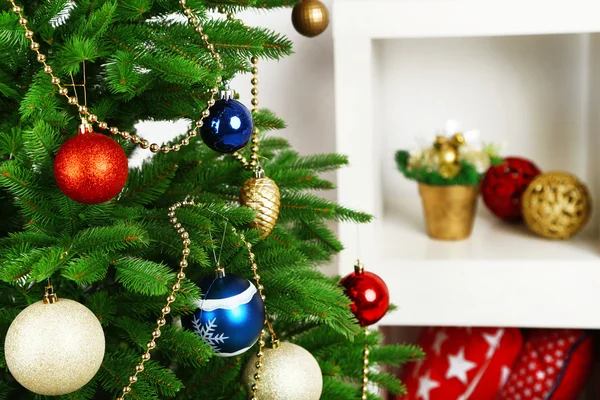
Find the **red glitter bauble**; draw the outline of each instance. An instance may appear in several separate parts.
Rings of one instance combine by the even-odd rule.
[[[345,289],[345,294],[352,301],[351,310],[358,320],[361,326],[368,326],[376,323],[387,313],[390,303],[389,291],[387,285],[380,277],[373,273],[362,270],[358,270],[343,278],[340,283]]]
[[[522,219],[521,202],[521,196],[529,184],[535,177],[541,173],[538,167],[530,161],[522,158],[512,157],[508,157],[502,164],[490,167],[487,172],[481,184],[481,192],[484,201],[489,210],[501,219],[509,221],[518,221]]]
[[[86,204],[96,204],[105,202],[117,196],[124,186],[128,176],[128,162],[126,154],[117,142],[107,136],[92,132],[86,132],[70,138],[62,145],[57,154],[54,165],[54,171],[56,182],[63,193],[70,198],[78,202]]]

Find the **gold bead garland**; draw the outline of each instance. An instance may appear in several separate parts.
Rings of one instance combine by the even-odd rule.
[[[28,21],[23,14],[23,8],[16,4],[14,0],[9,0],[12,5],[12,11],[19,17],[18,22],[25,30],[24,35],[30,42],[30,49],[37,54],[37,61],[43,65],[44,72],[50,76],[52,84],[58,88],[58,94],[66,98],[69,104],[75,106],[80,114],[88,119],[90,123],[97,123],[100,130],[107,130],[113,135],[119,134],[124,140],[128,140],[144,149],[148,149],[155,154],[159,152],[166,153],[173,151],[179,151],[181,147],[189,145],[189,140],[197,136],[197,130],[203,126],[203,121],[210,113],[209,109],[215,104],[215,97],[219,92],[219,85],[222,81],[222,76],[217,76],[216,83],[210,90],[210,97],[207,103],[207,107],[203,110],[199,119],[194,122],[193,126],[187,133],[180,143],[169,146],[165,145],[161,146],[156,143],[151,143],[137,135],[125,131],[121,131],[116,127],[111,127],[104,121],[99,121],[98,116],[90,112],[86,106],[79,104],[77,96],[70,96],[68,88],[61,84],[60,78],[54,75],[54,70],[47,62],[47,56],[39,51],[40,45],[34,39],[34,32],[28,28]],[[223,66],[220,55],[215,49],[213,44],[209,42],[209,38],[207,34],[203,32],[203,27],[200,25],[198,17],[194,13],[186,4],[186,0],[179,0],[179,4],[183,7],[184,13],[187,17],[189,22],[195,27],[195,32],[201,35],[202,40],[221,70],[223,70]]]
[[[258,161],[259,143],[259,136],[260,130],[256,127],[254,127],[253,134],[251,140],[252,145],[251,150],[250,161],[240,153],[236,151],[232,154],[235,159],[239,161],[243,168],[247,170],[254,170],[260,166]],[[259,61],[258,57],[254,56],[250,60],[252,65],[251,72],[253,76],[251,80],[252,87],[251,92],[252,98],[251,103],[253,107],[251,111],[253,115],[259,110],[258,105],[259,105],[258,94],[258,73],[259,71],[257,66]]]
[[[244,206],[248,207],[256,211],[256,219],[249,225],[261,231],[261,239],[265,239],[271,233],[274,228],[278,218],[280,209],[280,191],[275,181],[265,176],[265,174],[258,160],[259,156],[259,129],[254,127],[253,135],[251,139],[252,144],[250,158],[250,162],[243,155],[238,152],[232,154],[241,164],[244,169],[253,171],[254,177],[246,180],[241,189],[240,194],[240,203]],[[251,72],[253,76],[251,80],[252,87],[251,92],[252,98],[251,103],[253,107],[251,112],[254,114],[259,111],[258,88],[258,57],[254,56],[250,60],[252,65]]]
[[[108,130],[112,135],[116,135],[154,153],[162,152],[179,151],[182,146],[187,146],[192,138],[196,137],[198,129],[203,126],[203,120],[210,115],[210,108],[216,103],[215,98],[219,91],[219,85],[222,81],[222,76],[217,77],[215,86],[210,89],[210,97],[205,108],[181,142],[170,146],[151,143],[139,136],[109,125],[104,121],[100,121],[97,115],[92,113],[86,105],[80,104],[77,96],[71,96],[66,85],[61,84],[60,78],[54,75],[54,70],[47,62],[47,56],[40,52],[40,45],[34,39],[34,32],[28,28],[28,21],[23,14],[23,8],[17,5],[14,0],[9,0],[12,5],[12,10],[19,18],[19,23],[25,30],[24,35],[30,42],[30,49],[37,54],[37,61],[43,65],[44,72],[50,76],[51,82],[58,90],[59,95],[65,97],[70,105],[77,107],[79,114],[93,124],[97,124],[99,130]],[[144,371],[144,364],[151,359],[151,351],[156,348],[156,343],[161,335],[161,329],[166,323],[166,317],[171,311],[170,305],[176,301],[176,295],[181,289],[181,281],[186,278],[185,270],[188,266],[187,258],[190,253],[190,242],[189,235],[175,216],[175,211],[182,207],[195,205],[193,200],[185,200],[170,206],[168,215],[171,223],[181,237],[183,246],[180,268],[177,274],[177,279],[161,310],[161,315],[156,322],[156,327],[151,334],[151,338],[146,344],[146,350],[141,356],[141,360],[135,367],[135,372],[129,376],[129,383],[123,387],[121,396],[116,400],[124,400],[127,395],[131,393],[132,387],[138,380],[138,375]],[[185,0],[178,0],[189,22],[192,24],[221,70],[224,68],[220,56],[204,31],[192,9],[187,6]],[[234,157],[240,161],[245,169],[254,170],[259,166],[258,160],[259,142],[258,136],[260,132],[258,128],[254,128],[252,142],[250,161],[238,153],[234,153]],[[258,400],[258,394],[260,377],[263,361],[266,331],[263,329],[259,338],[259,348],[257,354],[255,382],[252,386],[252,400]],[[258,267],[254,260],[255,256],[252,252],[252,246],[245,238],[243,234],[238,235],[248,249],[253,277],[263,302],[266,298],[263,292],[264,286],[260,284],[260,277],[257,272]],[[252,96],[253,114],[258,110],[258,57],[252,57],[251,62],[253,66],[251,70],[253,77],[251,81],[253,87],[251,91]],[[274,331],[267,318],[267,322],[274,345],[278,342]],[[235,19],[234,14],[230,13],[226,16],[230,20]],[[232,227],[234,234],[238,234],[236,230]]]
[[[362,395],[361,400],[367,400],[369,379],[368,376],[368,369],[370,350],[368,344],[366,340],[368,335],[368,331],[366,327],[364,330],[365,336],[365,343],[363,353],[363,368],[362,373],[363,371],[362,384]]]
[[[136,365],[134,373],[129,376],[129,383],[122,390],[122,395],[116,400],[124,400],[127,395],[132,392],[132,385],[138,381],[138,375],[144,371],[144,364],[152,358],[150,352],[156,348],[156,342],[161,335],[160,328],[166,324],[166,317],[171,311],[170,305],[176,301],[176,293],[182,289],[181,282],[186,277],[185,270],[188,266],[187,258],[190,254],[190,248],[191,242],[189,234],[178,220],[176,216],[176,212],[179,208],[196,206],[194,199],[179,202],[169,207],[167,215],[171,224],[180,236],[182,240],[182,256],[179,266],[180,268],[177,274],[177,279],[166,299],[166,303],[161,310],[161,315],[157,320],[157,327],[151,332],[151,338],[146,344],[147,349],[141,356],[141,361]],[[253,276],[257,289],[263,301],[267,301],[264,292],[264,287],[260,282],[261,277],[258,273],[258,266],[255,260],[255,256],[252,250],[252,244],[247,241],[244,233],[239,233],[235,227],[231,227],[232,232],[239,237],[244,244],[247,250]],[[253,395],[252,400],[258,400],[257,395],[259,388],[260,374],[262,370],[266,331],[263,329],[258,340],[259,348],[256,354],[257,358],[256,367],[257,372],[254,376],[255,382],[252,387]],[[272,340],[277,341],[275,333],[267,317],[265,321],[269,328],[271,334]]]
[[[194,200],[184,201],[175,204],[168,209],[168,216],[172,225],[182,239],[182,243],[183,247],[181,260],[179,264],[180,268],[177,274],[177,281],[172,287],[171,293],[167,296],[166,303],[161,310],[161,316],[156,320],[157,328],[151,333],[152,339],[146,343],[147,350],[142,354],[140,363],[136,365],[134,374],[129,376],[129,384],[122,388],[123,395],[116,400],[124,400],[127,394],[131,393],[132,387],[138,380],[138,375],[144,371],[144,363],[150,360],[151,356],[150,352],[156,347],[156,340],[161,336],[161,332],[160,328],[166,324],[166,317],[171,311],[170,305],[176,300],[175,294],[181,290],[181,282],[186,276],[184,271],[188,266],[187,258],[190,253],[189,247],[191,243],[189,235],[178,221],[175,215],[176,210],[184,206],[194,206]]]

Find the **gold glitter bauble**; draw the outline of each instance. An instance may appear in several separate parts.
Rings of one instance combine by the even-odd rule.
[[[309,37],[317,36],[325,31],[329,24],[329,13],[327,8],[320,0],[302,0],[294,6],[292,13],[292,22],[295,29],[302,35]]]
[[[587,187],[574,176],[568,173],[556,172],[540,174],[530,183],[522,198],[522,209],[525,222],[532,231],[547,238],[556,239],[565,239],[571,237],[582,229],[589,219],[591,212],[591,200]]]
[[[7,366],[15,379],[28,390],[38,394],[52,396],[68,394],[81,388],[92,379],[100,367],[104,356],[105,346],[104,332],[96,316],[87,308],[78,302],[66,299],[60,299],[54,304],[45,304],[41,301],[30,305],[17,316],[8,329],[5,341],[5,354]]]
[[[264,176],[264,174],[259,174],[258,176],[248,179],[242,187],[240,194],[240,203],[244,206],[249,207],[257,212],[255,220],[251,223],[251,227],[258,229],[262,232],[261,238],[266,238],[272,231],[278,219],[280,207],[280,192],[278,187],[274,181]]]
[[[264,348],[263,366],[258,383],[258,399],[263,400],[319,400],[322,392],[322,374],[318,363],[312,355],[300,346],[287,342],[282,342],[278,348]],[[250,389],[255,382],[254,377],[256,373],[256,356],[253,356],[248,362],[243,373],[242,379],[247,386],[250,399],[252,391]]]

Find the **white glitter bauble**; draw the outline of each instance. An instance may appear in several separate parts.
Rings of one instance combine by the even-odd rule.
[[[258,393],[257,397],[261,400],[319,400],[322,392],[323,383],[321,370],[317,361],[309,352],[297,345],[287,342],[282,342],[279,347],[275,349],[268,347],[263,348],[263,365],[258,383]],[[248,388],[249,398],[252,397],[251,385],[255,383],[254,376],[257,372],[256,365],[257,358],[255,354],[248,362],[244,370],[243,379]]]
[[[92,379],[100,367],[104,356],[105,346],[104,332],[96,316],[87,308],[78,302],[66,299],[59,299],[56,303],[46,304],[42,301],[32,304],[21,312],[9,327],[5,342],[5,355],[8,368],[15,379],[27,389],[37,394],[53,396],[67,394],[78,390]]]

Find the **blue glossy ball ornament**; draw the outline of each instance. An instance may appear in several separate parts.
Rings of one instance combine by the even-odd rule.
[[[241,103],[224,94],[224,98],[219,100],[209,109],[210,113],[208,117],[204,119],[204,123],[200,130],[202,139],[207,146],[213,150],[222,153],[232,153],[244,147],[249,141],[253,132],[253,120],[250,111]]]
[[[198,284],[204,296],[195,303],[199,307],[194,314],[182,317],[182,323],[185,328],[194,332],[208,342],[219,357],[232,357],[243,353],[252,347],[257,341],[263,328],[265,320],[265,307],[260,294],[255,286],[249,281],[233,275],[227,275],[203,280]]]

